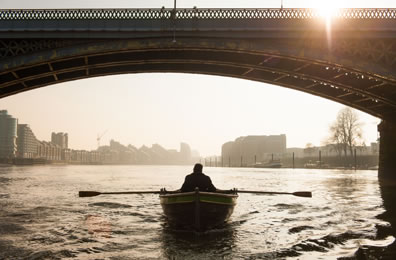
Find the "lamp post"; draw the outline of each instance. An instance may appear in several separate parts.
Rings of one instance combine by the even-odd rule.
[[[176,43],[175,35],[176,25],[176,0],[174,0],[174,4],[173,17],[173,41],[171,42]]]

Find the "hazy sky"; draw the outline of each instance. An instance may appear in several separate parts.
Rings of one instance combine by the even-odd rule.
[[[107,131],[101,140],[101,144],[108,144],[110,139],[139,147],[144,144],[148,146],[157,143],[168,149],[179,149],[180,142],[185,142],[204,156],[220,154],[222,144],[240,136],[257,135],[287,134],[287,147],[304,147],[308,142],[319,146],[328,135],[328,129],[343,105],[328,100],[285,88],[256,82],[223,77],[187,74],[136,74],[101,77],[64,83],[30,91],[0,99],[0,109],[7,109],[12,116],[19,118],[19,123],[28,123],[39,140],[50,140],[51,132],[67,132],[69,136],[69,146],[74,149],[97,149],[97,135]],[[48,1],[38,0],[32,1],[0,0],[1,8],[97,8],[172,7],[174,1],[142,1],[120,0],[107,1],[89,0]],[[178,7],[280,7],[280,1],[186,1],[178,0]],[[333,1],[325,4],[335,4],[341,7],[396,7],[396,1]],[[364,136],[367,144],[376,140],[378,119],[363,113],[359,112],[360,119],[364,124]],[[284,7],[316,7],[326,1],[293,1],[283,0]]]

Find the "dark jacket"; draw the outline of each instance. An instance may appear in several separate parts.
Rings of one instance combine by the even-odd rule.
[[[185,180],[181,188],[181,191],[184,192],[194,191],[196,187],[198,187],[200,192],[201,191],[205,191],[212,192],[216,191],[216,189],[211,180],[210,177],[202,173],[191,173],[185,177]]]

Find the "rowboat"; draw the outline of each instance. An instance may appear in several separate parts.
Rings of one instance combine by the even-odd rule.
[[[222,225],[229,219],[233,212],[238,196],[235,191],[226,193],[222,192],[202,192],[198,190],[192,192],[182,192],[167,194],[166,193],[160,194],[160,203],[170,226],[178,228],[200,231],[208,230]]]
[[[131,191],[109,192],[87,191],[79,191],[79,197],[91,197],[100,195],[133,194],[159,194],[161,205],[170,225],[176,227],[191,229],[198,231],[203,231],[220,226],[228,220],[232,214],[238,197],[237,193],[243,193],[275,195],[291,195],[301,197],[312,197],[312,192],[307,191],[289,192],[258,191],[238,190],[225,190],[214,192],[202,192],[197,189],[193,192],[168,191],[162,189],[159,191]]]

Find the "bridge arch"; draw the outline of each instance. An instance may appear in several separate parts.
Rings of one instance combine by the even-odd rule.
[[[15,48],[7,47],[8,53],[3,53],[4,57],[2,65],[3,71],[0,75],[0,97],[6,96],[41,87],[72,80],[109,75],[149,72],[171,72],[194,73],[232,77],[263,82],[293,89],[318,96],[350,106],[382,119],[393,119],[396,115],[395,86],[392,78],[381,76],[379,72],[386,75],[387,71],[380,65],[371,65],[372,71],[367,72],[353,64],[353,60],[341,61],[336,59],[330,60],[328,51],[320,51],[321,45],[313,46],[309,50],[304,48],[305,42],[298,44],[285,40],[265,40],[255,41],[243,39],[191,38],[180,37],[174,40],[170,38],[156,38],[83,41],[79,40],[26,40],[2,41]],[[36,45],[43,49],[31,52],[31,48]]]

